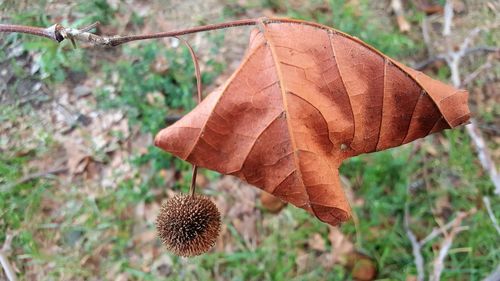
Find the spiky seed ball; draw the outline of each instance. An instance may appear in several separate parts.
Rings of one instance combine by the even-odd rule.
[[[179,256],[187,257],[199,255],[206,252],[213,247],[218,237],[221,225],[220,214],[215,204],[205,196],[195,194],[194,196],[186,195],[177,195],[162,204],[156,223],[158,234],[168,250]]]

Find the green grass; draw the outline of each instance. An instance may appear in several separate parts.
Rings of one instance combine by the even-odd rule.
[[[435,227],[433,210],[437,200],[444,197],[448,198],[450,211],[467,211],[478,207],[478,212],[466,220],[464,224],[470,226],[469,230],[458,235],[453,245],[454,248],[466,248],[467,252],[450,254],[447,267],[443,274],[443,280],[481,280],[490,268],[494,268],[500,257],[498,236],[486,218],[484,207],[480,204],[482,195],[491,195],[492,188],[488,178],[483,175],[465,133],[460,129],[445,132],[446,139],[450,141],[448,152],[438,157],[430,157],[423,149],[408,162],[409,148],[399,148],[351,160],[343,166],[342,172],[350,178],[362,179],[357,187],[356,194],[366,202],[361,209],[355,209],[359,217],[363,249],[376,258],[380,271],[380,276],[386,276],[398,280],[404,279],[408,273],[415,273],[410,244],[403,229],[404,204],[408,199],[413,220],[412,229],[421,240]],[[406,190],[409,183],[422,177],[423,169],[430,169],[429,176],[424,176],[424,180],[429,182],[429,188],[422,187],[406,196]],[[425,261],[432,261],[437,253],[431,249],[440,241],[436,240],[422,248]],[[355,230],[352,226],[346,225],[345,230],[353,235]],[[435,137],[427,137],[425,142],[430,144]],[[470,271],[462,270],[469,267]],[[462,276],[467,271],[467,277]],[[499,200],[494,199],[497,205]]]
[[[135,47],[124,47],[124,55],[128,58],[111,65],[104,65],[103,69],[109,80],[113,74],[119,77],[116,87],[117,95],[112,95],[104,89],[98,92],[97,100],[100,107],[106,109],[119,109],[125,111],[131,126],[139,128],[142,133],[154,135],[160,131],[165,125],[165,117],[169,115],[176,115],[185,113],[195,106],[194,92],[196,85],[194,74],[194,66],[187,48],[175,49],[167,49],[159,42],[148,42]],[[142,183],[145,188],[153,186],[165,186],[158,172],[173,165],[181,171],[187,171],[191,168],[187,163],[173,158],[167,153],[151,145],[147,149],[147,153],[133,156],[131,162],[137,166],[147,166],[152,168],[150,181]],[[209,84],[223,68],[222,63],[212,60],[205,62],[211,71],[202,74],[202,81],[204,85]],[[156,73],[151,70],[151,66],[161,55],[169,67],[166,73]],[[179,186],[186,188],[186,184]]]
[[[105,188],[79,177],[69,182],[61,182],[58,177],[38,178],[15,185],[25,175],[35,172],[28,164],[54,155],[62,146],[50,136],[54,133],[40,121],[33,107],[1,104],[0,109],[0,122],[14,124],[7,137],[1,136],[0,142],[15,141],[10,150],[0,152],[0,245],[9,233],[15,233],[10,259],[21,271],[21,280],[31,279],[24,272],[38,272],[43,280],[114,279],[122,275],[134,280],[212,280],[219,278],[230,280],[352,280],[351,270],[340,265],[324,266],[319,263],[321,253],[309,248],[308,239],[316,232],[326,241],[326,252],[332,248],[328,240],[328,227],[302,210],[289,205],[278,215],[263,213],[257,228],[259,244],[255,248],[247,245],[244,238],[231,221],[225,220],[232,251],[208,253],[188,260],[169,255],[157,240],[136,244],[137,231],[154,231],[152,220],[138,219],[134,213],[138,205],[153,206],[166,196],[166,189],[186,190],[190,179],[190,166],[153,146],[147,147],[145,153],[132,154],[126,160],[135,168],[129,178],[118,183],[112,188]],[[342,226],[343,233],[356,244],[358,250],[375,260],[380,280],[403,280],[416,273],[411,246],[403,227],[404,206],[408,202],[413,220],[411,227],[420,240],[436,227],[435,216],[450,221],[456,212],[477,208],[477,212],[463,222],[470,228],[457,236],[446,262],[443,280],[481,280],[496,267],[500,258],[500,242],[482,203],[482,196],[490,196],[492,206],[499,206],[500,200],[492,192],[492,185],[482,170],[463,127],[424,139],[421,149],[414,153],[411,145],[350,159],[340,170],[350,181],[357,197],[365,202],[353,209],[359,219],[359,226],[350,221]],[[25,50],[35,53],[42,70],[35,78],[55,88],[67,79],[69,72],[79,72],[87,76],[100,75],[108,87],[93,89],[97,108],[101,110],[124,110],[132,128],[137,128],[140,134],[155,135],[164,125],[164,116],[188,112],[195,104],[193,66],[186,48],[167,49],[161,41],[151,41],[122,47],[115,61],[101,61],[92,64],[84,60],[93,53],[81,49],[73,50],[70,44],[59,45],[45,40],[10,35],[5,37],[8,44],[22,43]],[[241,10],[271,8],[283,15],[320,22],[359,37],[388,55],[403,58],[422,49],[418,40],[387,27],[375,17],[368,1],[361,1],[358,7],[351,6],[346,1],[333,0],[326,2],[312,1],[303,9],[294,8],[288,1],[266,1],[256,6],[240,7]],[[115,13],[104,0],[78,5],[77,10],[86,16],[77,22],[78,27],[97,20],[113,26]],[[51,21],[36,10],[32,13],[18,13],[14,18],[18,23],[48,25]],[[208,86],[223,70],[224,64],[216,60],[204,61],[209,70],[203,74],[203,83]],[[437,254],[440,237],[422,248],[427,270]],[[170,67],[163,73],[151,72],[151,65],[162,56]],[[167,183],[160,172],[175,168],[180,174],[176,183]],[[306,270],[300,272],[295,260],[303,254],[308,254]],[[10,61],[18,77],[28,77],[26,70],[15,61]],[[211,35],[217,47],[222,43],[220,33]],[[443,79],[450,74],[443,68],[436,74]],[[444,198],[446,202],[437,213],[436,203]],[[210,180],[217,180],[217,174],[204,172]],[[144,20],[135,15],[133,22],[141,26]],[[160,251],[155,261],[149,257],[152,251]],[[420,15],[416,11],[410,20],[418,21]],[[154,266],[162,258],[165,262],[159,269]],[[408,194],[408,185],[418,186]],[[430,152],[425,145],[435,148],[436,152]],[[0,59],[5,59],[5,54],[0,50]],[[327,8],[316,9],[319,4]],[[125,141],[119,134],[115,138]]]

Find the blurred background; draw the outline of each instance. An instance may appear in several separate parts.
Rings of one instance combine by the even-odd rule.
[[[174,38],[131,43],[111,49],[93,48],[79,43],[75,49],[67,40],[60,44],[42,38],[4,33],[0,37],[0,258],[8,262],[19,280],[414,280],[483,280],[498,268],[500,261],[500,230],[494,218],[500,218],[500,199],[488,174],[481,166],[471,140],[464,127],[440,133],[401,147],[350,159],[342,166],[343,184],[353,207],[354,219],[337,228],[329,227],[302,210],[264,195],[257,189],[228,176],[201,169],[197,191],[211,196],[221,210],[224,228],[213,251],[198,257],[186,259],[170,255],[157,238],[154,224],[161,202],[179,192],[187,193],[191,175],[190,165],[153,146],[152,139],[159,130],[196,105],[194,69],[188,50]],[[0,22],[46,27],[58,22],[66,26],[81,27],[99,20],[98,34],[138,34],[170,30],[246,18],[281,16],[319,22],[358,37],[386,54],[435,78],[450,83],[451,71],[443,56],[460,50],[467,38],[469,42],[459,62],[459,84],[470,91],[470,106],[494,164],[500,161],[500,126],[499,1],[435,0],[395,1],[339,0],[182,1],[108,0],[47,1],[0,0]],[[226,80],[238,65],[245,51],[251,26],[184,36],[194,47],[201,65],[204,94],[208,93]],[[0,280],[8,280],[4,271],[0,270]],[[448,36],[442,34],[447,25],[451,28]]]

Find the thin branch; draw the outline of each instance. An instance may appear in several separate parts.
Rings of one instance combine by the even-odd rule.
[[[11,265],[7,257],[7,252],[10,251],[11,243],[14,236],[11,234],[7,234],[5,239],[4,244],[0,250],[0,264],[1,264],[6,276],[9,281],[16,281],[17,277],[14,270]]]
[[[29,34],[32,35],[39,36],[51,39],[55,41],[60,42],[64,40],[60,33],[62,26],[56,24],[46,28],[35,27],[29,26],[16,25],[4,24],[0,24],[0,32],[19,33]]]
[[[430,233],[426,237],[419,242],[423,245],[429,242],[441,234],[442,234],[444,230],[445,232],[452,228],[454,224],[454,221],[451,221],[449,222],[441,227],[442,228],[434,228],[431,233]]]
[[[470,74],[464,79],[463,80],[460,86],[461,88],[465,87],[470,83],[477,78],[479,74],[480,74],[484,71],[492,67],[493,65],[489,59],[487,61]]]
[[[449,56],[450,58],[450,53],[442,53],[435,56],[430,57],[425,60],[420,62],[413,65],[413,68],[417,70],[422,70],[429,66],[438,61],[446,61]],[[460,59],[463,57],[477,53],[496,53],[500,52],[500,48],[496,47],[488,46],[479,46],[477,47],[464,49],[462,53],[461,51]]]
[[[500,195],[500,176],[492,159],[489,152],[485,141],[477,127],[475,118],[471,118],[470,123],[466,125],[466,130],[473,142],[481,164],[484,170],[486,170],[495,187],[495,194]],[[451,73],[451,79],[454,86],[457,87],[461,86],[459,63],[465,54],[470,53],[467,49],[474,37],[485,29],[483,28],[474,28],[464,40],[457,52],[450,51],[450,54],[446,60]],[[482,48],[474,48],[479,50]]]
[[[4,192],[8,191],[16,186],[35,179],[42,177],[46,177],[53,174],[57,174],[60,173],[65,172],[69,169],[66,167],[57,167],[59,168],[55,168],[45,171],[38,172],[31,174],[25,176],[15,182],[8,185],[6,185],[1,188],[0,187],[0,192]]]
[[[421,251],[422,244],[419,242],[414,234],[411,230],[409,224],[410,219],[409,208],[409,203],[408,200],[405,204],[404,213],[404,228],[409,239],[412,245],[412,250],[414,258],[415,265],[417,270],[417,281],[424,281],[425,277],[424,260]]]
[[[497,28],[500,24],[500,22],[496,22],[487,26],[474,28],[465,38],[461,44],[458,51],[453,51],[448,44],[448,53],[444,54],[446,62],[451,72],[451,81],[455,87],[459,87],[462,83],[460,77],[460,72],[459,65],[462,59],[466,54],[470,54],[477,50],[490,50],[490,48],[484,48],[478,47],[470,49],[468,48],[474,38],[481,32],[493,28]],[[468,134],[472,140],[476,149],[481,165],[488,173],[491,180],[495,188],[495,194],[500,195],[500,176],[492,159],[489,152],[485,141],[477,127],[475,118],[471,118],[470,123],[465,126]],[[444,24],[451,26],[451,21],[453,17],[453,10],[452,8],[447,12],[452,14],[447,16],[445,11]],[[452,1],[448,0],[447,4],[451,5]],[[493,51],[498,52],[498,48],[494,48]]]
[[[488,53],[500,53],[500,49],[499,47],[487,46],[478,46],[476,47],[464,49],[463,56],[466,56],[475,53],[479,52]]]
[[[410,31],[411,27],[411,26],[408,22],[405,17],[403,6],[401,0],[392,0],[391,3],[391,7],[395,13],[399,29],[402,32],[406,32]]]
[[[59,24],[46,28],[16,25],[2,24],[0,26],[0,32],[11,32],[24,33],[49,38],[58,42],[60,42],[66,39],[73,41],[79,41],[91,44],[95,46],[105,46],[112,47],[133,41],[171,37],[175,37],[183,35],[206,31],[229,28],[231,27],[255,25],[262,20],[258,19],[245,19],[243,20],[239,20],[196,27],[175,31],[136,35],[127,35],[123,36],[119,35],[113,36],[101,36],[89,32],[89,30],[96,26],[98,23],[92,24],[91,26],[80,29],[70,28],[66,28]]]
[[[418,65],[421,69],[438,60],[445,60],[451,72],[451,79],[454,86],[458,87],[466,85],[476,77],[480,72],[489,67],[489,64],[484,64],[461,82],[459,64],[463,57],[473,53],[481,51],[490,52],[499,52],[499,48],[491,47],[481,47],[469,48],[473,38],[478,35],[481,31],[498,26],[497,22],[488,27],[478,28],[473,29],[464,40],[456,52],[452,49],[450,44],[446,44],[448,47],[448,52],[434,57]],[[466,125],[466,129],[476,148],[482,167],[488,172],[495,187],[495,193],[500,195],[500,179],[492,160],[488,152],[484,139],[477,128],[475,120],[471,117],[471,123]],[[442,241],[439,253],[434,262],[434,269],[430,279],[436,281],[440,279],[442,271],[444,267],[444,260],[452,244],[453,240],[457,233],[464,229],[460,224],[462,219],[459,215],[453,222],[450,234],[446,234],[446,229],[449,224],[445,225],[442,230],[446,238]],[[452,0],[447,0],[444,14],[443,35],[446,39],[450,35],[453,16]],[[488,198],[484,196],[483,200],[496,230],[500,233],[496,219],[493,214]],[[500,280],[500,266],[496,271],[490,274],[484,281]],[[425,243],[439,235],[434,231],[421,241]],[[428,36],[427,32],[423,27],[424,41]],[[433,51],[428,44],[429,52]]]
[[[222,29],[233,27],[242,26],[256,25],[259,21],[259,19],[246,19],[242,20],[238,20],[224,23],[213,24],[186,29],[177,31],[167,32],[162,32],[153,34],[137,35],[118,37],[111,38],[111,45],[114,46],[133,41],[150,39],[170,37],[175,37],[183,35],[213,30]]]
[[[492,182],[495,187],[494,192],[496,195],[500,195],[500,176],[497,171],[495,164],[491,158],[485,141],[478,129],[476,123],[475,119],[471,118],[471,122],[465,126],[467,132],[471,138],[473,142],[481,164],[482,168],[487,171]]]
[[[441,246],[439,254],[434,261],[434,271],[432,276],[430,276],[430,280],[437,281],[440,279],[441,272],[444,267],[444,261],[451,247],[454,238],[459,232],[470,229],[466,226],[462,226],[461,223],[466,216],[476,213],[476,209],[474,208],[467,212],[459,212],[455,219],[452,220],[439,228],[435,228],[422,240],[418,241],[415,235],[410,228],[410,223],[409,198],[411,198],[409,194],[411,186],[410,184],[407,189],[407,200],[404,207],[404,221],[403,225],[407,236],[411,243],[414,260],[417,271],[417,281],[425,281],[425,262],[421,251],[424,245],[438,236],[442,234],[445,237],[441,243]],[[447,232],[451,229],[450,233]]]
[[[446,57],[444,54],[441,54],[428,58],[425,60],[421,62],[414,64],[412,67],[417,70],[422,70],[426,68],[434,63],[438,61],[443,61],[447,58]]]
[[[500,264],[496,269],[496,270],[492,272],[489,276],[488,276],[482,281],[496,281],[500,280]]]
[[[496,218],[492,210],[490,202],[489,197],[485,196],[483,197],[483,201],[486,207],[488,214],[493,225],[499,235],[500,235],[500,226],[499,226]]]
[[[431,48],[431,41],[429,33],[429,29],[427,21],[427,17],[424,17],[422,21],[421,26],[423,37],[424,42],[427,48],[430,55],[434,54],[433,53],[433,48]]]
[[[6,254],[2,251],[4,250],[0,250],[0,263],[2,266],[6,276],[9,281],[16,281],[17,279],[16,275],[8,259]]]
[[[467,213],[460,212],[457,216],[453,221],[453,225],[450,233],[446,233],[446,231],[442,230],[445,237],[442,242],[440,246],[439,254],[434,261],[433,265],[434,269],[432,274],[429,280],[434,281],[439,281],[444,267],[444,261],[452,245],[453,240],[458,233],[465,229],[461,226],[462,221],[467,215]]]
[[[98,21],[96,22],[95,22],[87,26],[80,29],[80,31],[84,32],[88,32],[95,28],[99,25],[100,25],[100,22]]]
[[[452,21],[454,15],[453,10],[453,1],[451,0],[447,0],[445,5],[444,8],[444,18],[443,29],[442,33],[445,37],[450,35],[451,31],[451,27]]]

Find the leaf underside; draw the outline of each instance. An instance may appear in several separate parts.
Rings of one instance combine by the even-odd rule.
[[[463,124],[469,117],[466,91],[456,89],[410,68],[382,54],[358,39],[333,29],[313,23],[290,20],[284,22],[269,20],[252,31],[246,56],[240,66],[226,83],[210,94],[195,108],[179,121],[159,133],[154,140],[157,146],[193,164],[223,173],[236,176],[282,199],[310,212],[326,223],[336,225],[350,218],[350,208],[340,183],[338,169],[344,159],[357,155],[396,147],[427,135]]]

